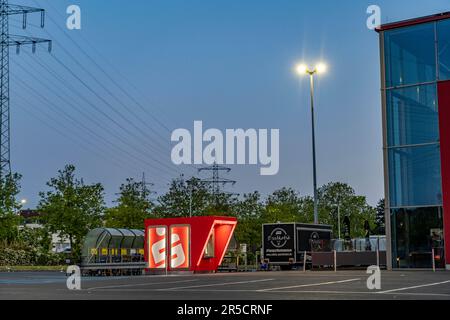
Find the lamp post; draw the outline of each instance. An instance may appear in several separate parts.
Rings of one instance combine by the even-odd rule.
[[[193,191],[192,184],[190,184],[190,196],[189,211],[189,215],[191,219],[192,217],[192,211],[193,195]]]
[[[338,204],[337,207],[338,223],[338,238],[340,241],[341,237],[341,226],[340,211],[340,204]]]
[[[320,63],[312,69],[304,64],[297,65],[297,71],[299,75],[310,75],[310,90],[311,106],[312,128],[312,141],[313,163],[313,176],[314,198],[314,224],[319,224],[318,203],[317,173],[316,162],[316,154],[315,131],[315,123],[314,100],[314,75],[323,73],[327,71],[327,67],[324,63]]]

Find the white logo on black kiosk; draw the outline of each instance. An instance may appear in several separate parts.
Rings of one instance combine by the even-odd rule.
[[[315,249],[315,250],[320,249],[321,245],[320,236],[318,232],[312,232],[310,238],[310,243],[311,247]]]
[[[276,228],[278,229],[274,229],[268,238],[268,241],[276,248],[281,248],[285,246],[287,242],[291,239],[290,237],[285,230],[281,228]]]

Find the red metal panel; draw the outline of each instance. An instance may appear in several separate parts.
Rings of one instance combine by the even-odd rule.
[[[379,32],[398,28],[416,25],[419,24],[437,21],[441,20],[448,19],[450,18],[450,12],[444,12],[446,13],[442,13],[434,15],[423,17],[396,22],[383,25],[376,29],[377,32]]]
[[[450,81],[447,81],[438,83],[439,113],[440,130],[441,152],[441,160],[443,192],[444,220],[444,234],[445,240],[446,264],[450,266]]]

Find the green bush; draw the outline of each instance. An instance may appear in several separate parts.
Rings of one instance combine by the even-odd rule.
[[[17,266],[29,265],[32,260],[32,253],[24,250],[17,250],[10,248],[4,248],[0,249],[0,265],[5,266],[12,266],[10,265]]]
[[[12,242],[4,241],[0,243],[0,266],[55,266],[64,264],[65,260],[65,256],[62,254],[55,254],[50,251],[50,242],[48,234],[44,229],[29,229],[25,228],[25,229],[20,230],[16,241]]]
[[[0,248],[0,266],[55,266],[59,265],[64,264],[65,260],[64,255],[51,253],[44,253],[34,249],[19,249],[12,247],[4,248]]]

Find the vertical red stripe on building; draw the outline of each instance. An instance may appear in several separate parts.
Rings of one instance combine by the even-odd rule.
[[[444,232],[445,242],[446,264],[450,266],[450,81],[447,81],[438,83],[439,113],[440,130],[441,152],[441,160],[443,192],[444,220]]]

